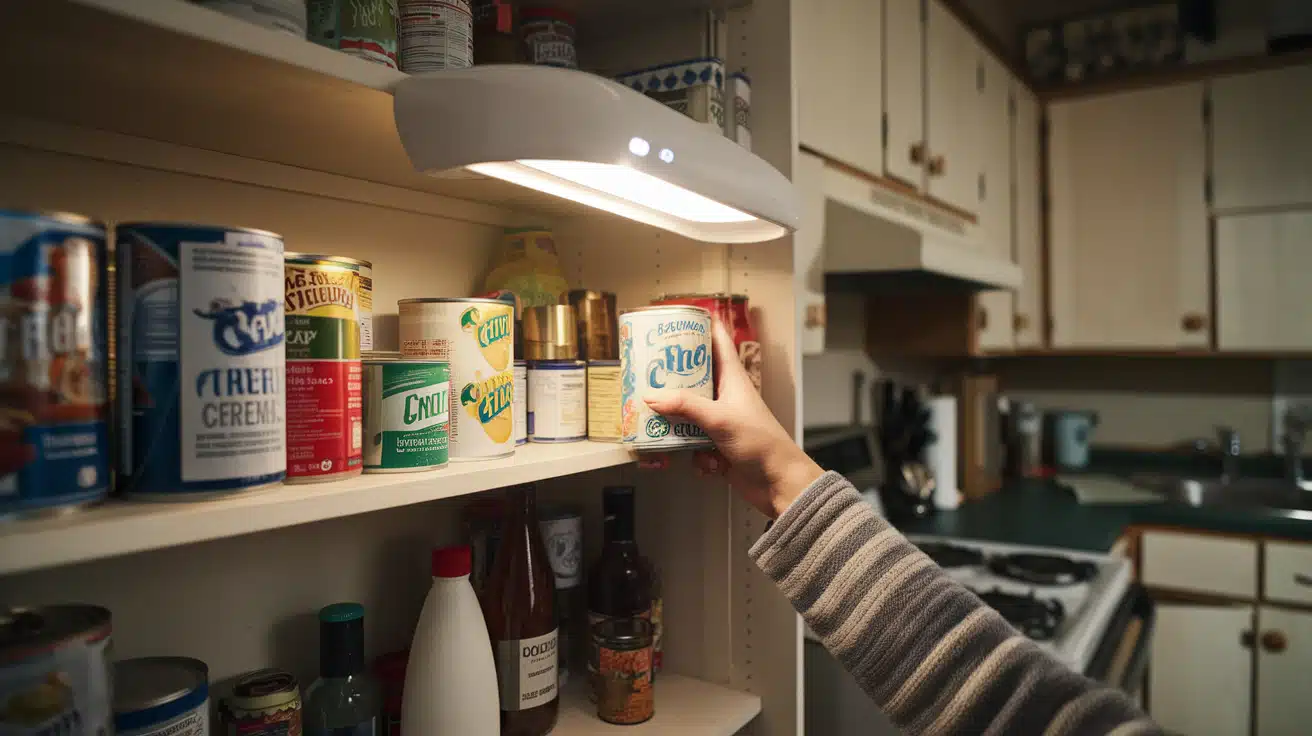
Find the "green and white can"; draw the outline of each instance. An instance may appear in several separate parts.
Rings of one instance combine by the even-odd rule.
[[[369,352],[363,361],[364,385],[364,473],[395,473],[431,470],[444,467],[448,463],[450,419],[450,371],[448,362],[417,359],[402,359],[396,354]]]

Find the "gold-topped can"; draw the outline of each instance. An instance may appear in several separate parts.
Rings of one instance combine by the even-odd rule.
[[[574,308],[579,339],[579,358],[585,360],[619,360],[616,294],[609,292],[590,290],[572,290],[565,295],[565,301]]]
[[[578,360],[579,352],[577,327],[573,308],[567,305],[550,305],[525,308],[522,323],[525,358],[530,361],[561,360]]]

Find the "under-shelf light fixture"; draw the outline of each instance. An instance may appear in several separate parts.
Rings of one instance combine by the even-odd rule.
[[[539,66],[495,65],[417,75],[404,80],[394,89],[396,124],[403,144],[416,169],[437,177],[468,171],[517,184],[703,241],[722,243],[749,243],[775,239],[797,228],[798,198],[790,182],[776,169],[707,126],[696,122],[616,82],[587,73]]]

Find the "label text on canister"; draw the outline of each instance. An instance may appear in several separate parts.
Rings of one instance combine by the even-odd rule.
[[[366,410],[368,450],[366,454],[366,468],[370,470],[391,470],[422,469],[442,466],[447,462],[449,449],[450,390],[448,366],[444,363],[397,362],[370,362],[366,369],[369,383]]]
[[[624,440],[640,447],[704,446],[709,440],[703,429],[692,422],[669,420],[652,410],[642,399],[652,391],[667,389],[689,390],[712,399],[714,390],[710,352],[711,344],[709,311],[695,307],[671,306],[630,311],[620,316],[620,328],[622,425]]]
[[[553,629],[548,634],[526,639],[496,641],[497,670],[502,710],[525,710],[550,702],[557,697],[558,674],[557,667],[557,630]]]

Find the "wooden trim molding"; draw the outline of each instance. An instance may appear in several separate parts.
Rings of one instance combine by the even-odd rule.
[[[803,144],[799,144],[799,150],[822,160],[826,167],[837,170],[875,186],[935,208],[948,215],[972,225],[978,224],[977,215],[948,204],[922,193],[918,189],[899,180],[877,175],[830,157],[823,153]]]

